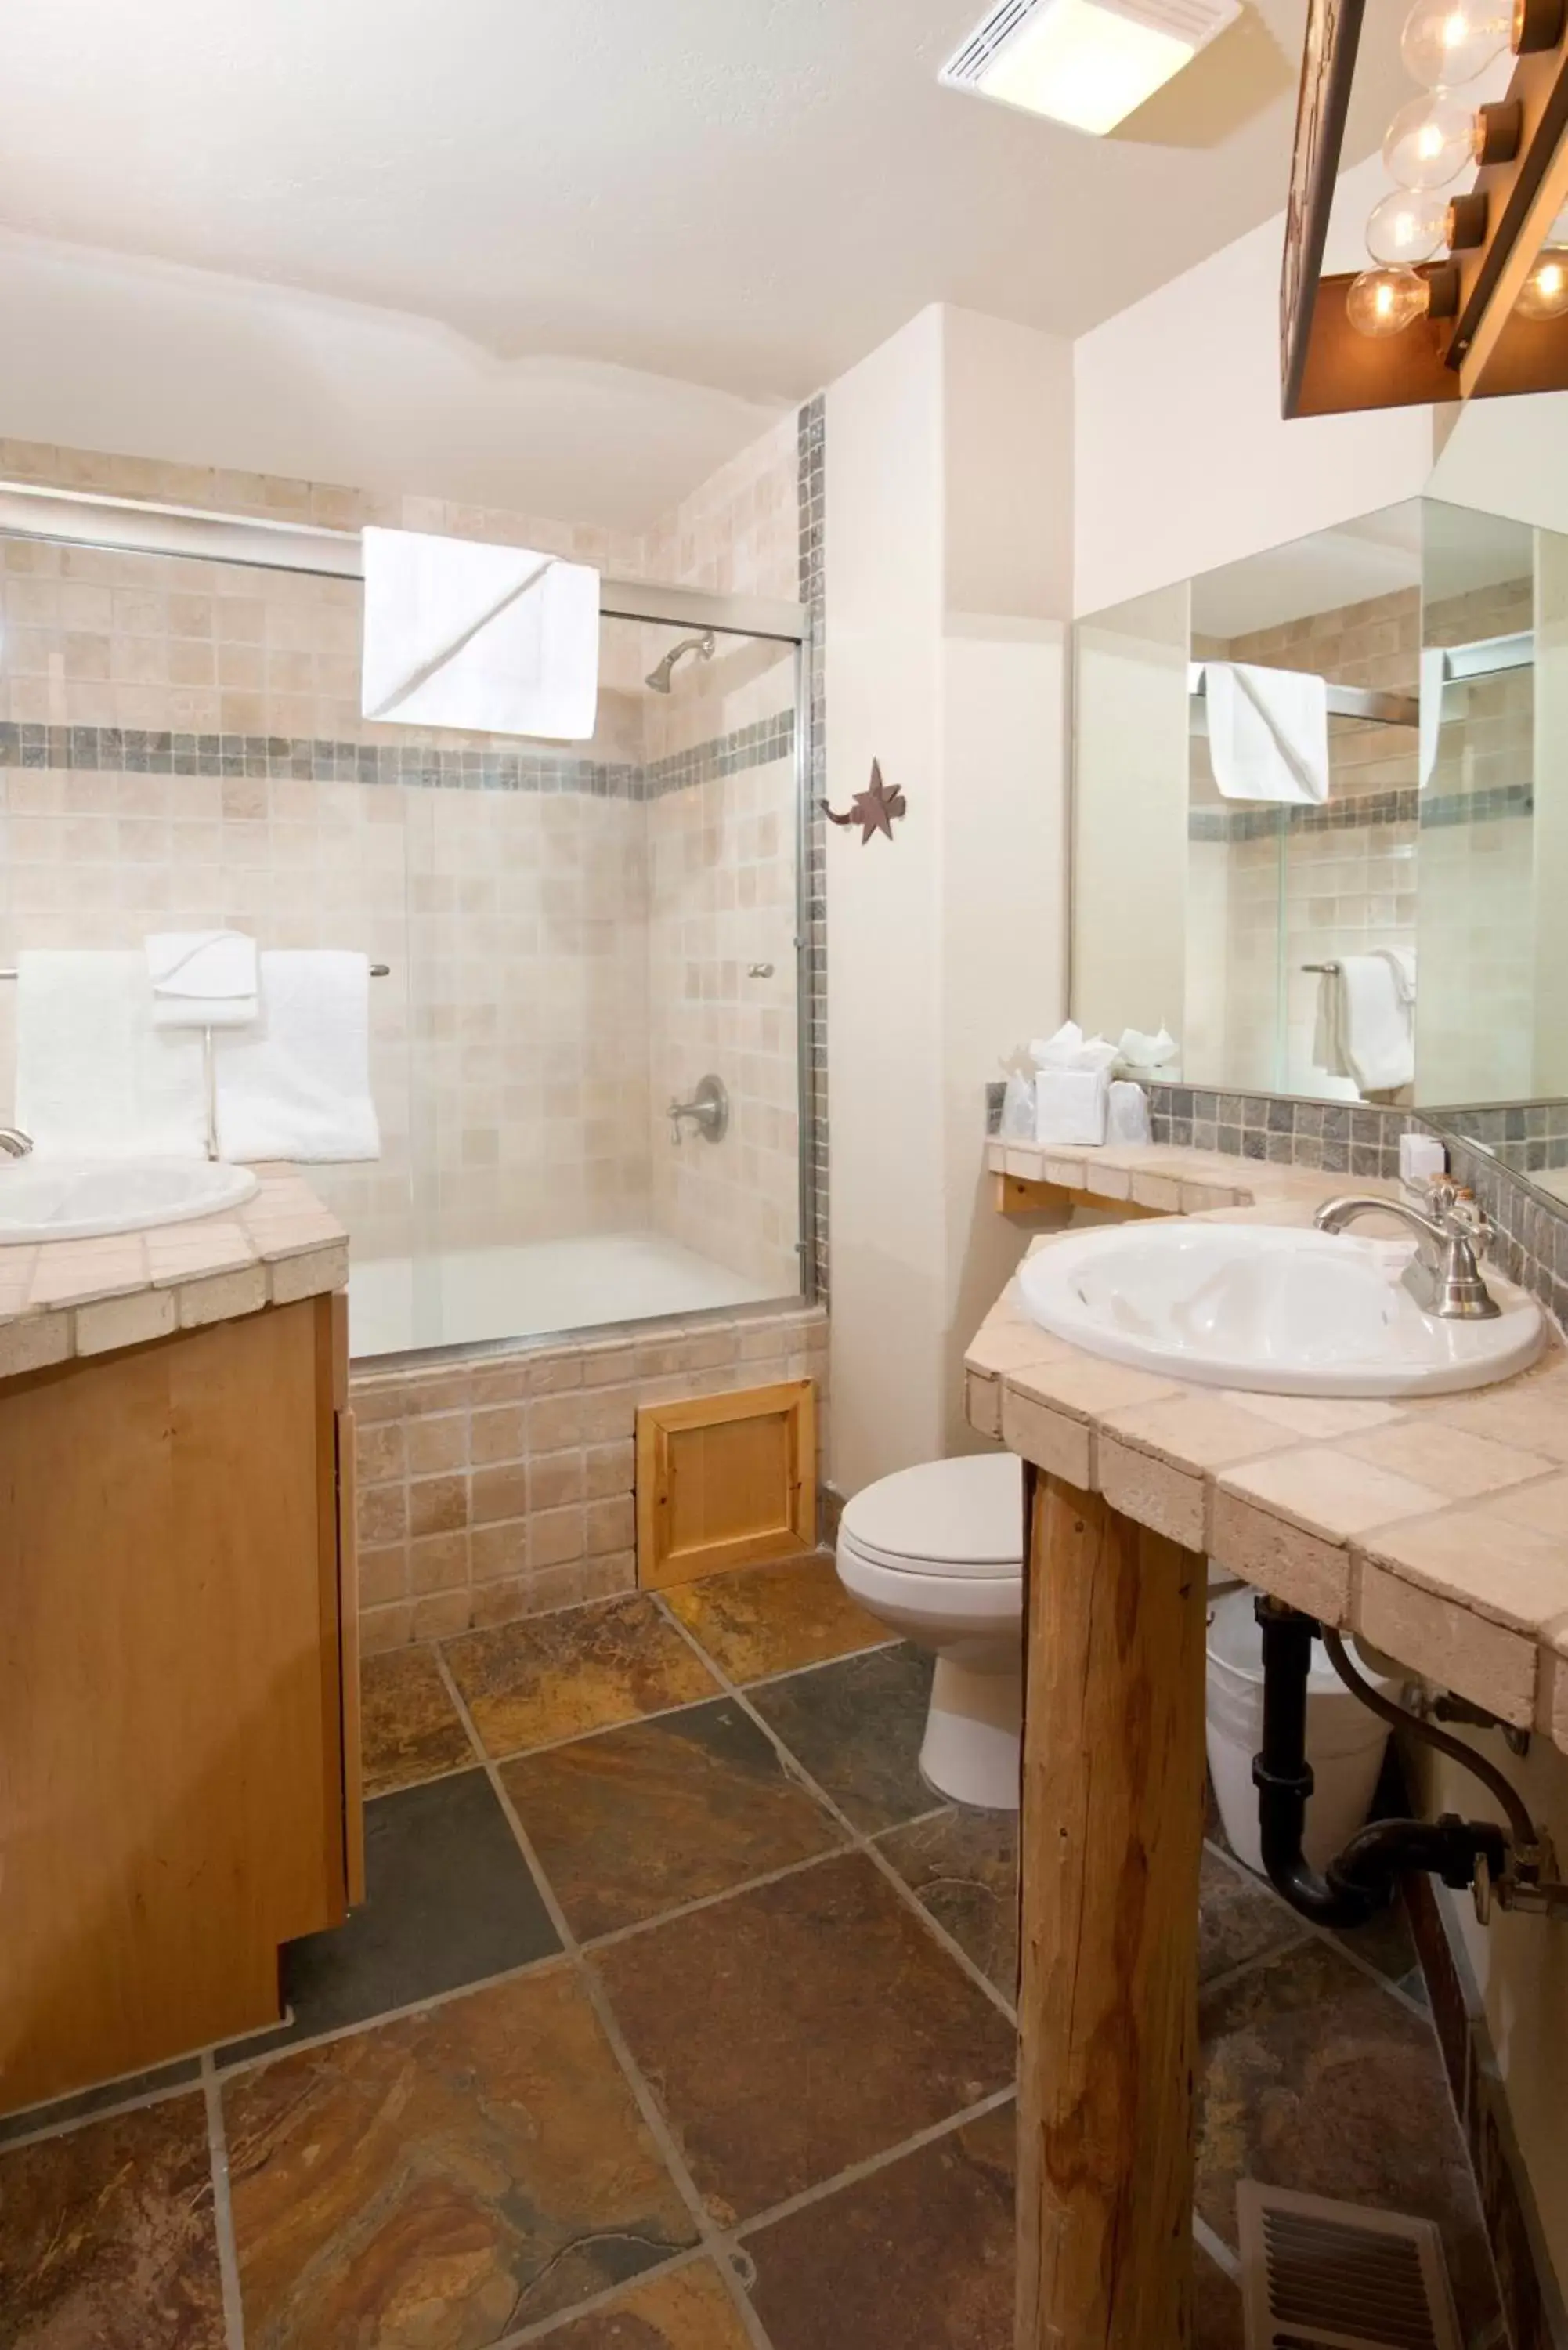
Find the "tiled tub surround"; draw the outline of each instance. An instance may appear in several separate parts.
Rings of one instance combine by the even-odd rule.
[[[675,631],[605,624],[599,732],[587,746],[534,745],[368,724],[358,716],[358,583],[14,540],[0,546],[0,814],[7,880],[0,897],[0,961],[26,946],[78,942],[86,918],[107,943],[135,943],[149,928],[231,920],[274,944],[358,947],[392,968],[373,993],[373,1074],[386,1151],[376,1168],[322,1170],[321,1189],[353,1231],[357,1258],[409,1259],[420,1246],[458,1251],[586,1232],[655,1230],[677,1187],[652,1179],[667,1173],[666,1066],[652,1085],[650,838],[673,833],[700,867],[684,911],[708,932],[658,941],[659,971],[681,991],[662,1027],[678,1031],[695,1003],[704,1045],[736,1054],[734,1168],[719,1216],[705,1196],[704,1254],[734,1239],[734,1270],[773,1295],[797,1290],[794,1106],[794,956],[774,951],[770,894],[793,895],[794,818],[775,828],[779,873],[760,871],[763,818],[793,780],[794,670],[776,647],[749,689],[705,700],[685,663],[668,699],[647,692],[642,679]],[[641,538],[449,504],[0,442],[0,476],[350,528],[369,521],[538,545],[628,577],[794,599],[804,518],[797,425],[791,416]],[[764,960],[775,963],[766,1026],[727,976]],[[15,1004],[0,990],[0,1097]],[[763,1209],[747,1228],[737,1201],[749,1189]]]
[[[15,1377],[70,1359],[129,1347],[342,1288],[348,1277],[348,1243],[343,1226],[289,1168],[258,1168],[259,1188],[247,1203],[223,1214],[99,1238],[0,1246],[0,1378]]]
[[[639,1405],[810,1377],[815,1383],[824,1469],[827,1400],[827,1318],[822,1308],[796,1306],[604,1329],[576,1339],[353,1376],[350,1394],[357,1427],[361,1626],[367,1652],[538,1613],[632,1588],[636,1583],[634,1429]]]

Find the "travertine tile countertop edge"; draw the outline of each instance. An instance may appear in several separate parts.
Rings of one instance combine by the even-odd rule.
[[[1568,1750],[1568,1355],[1556,1338],[1532,1369],[1503,1383],[1453,1395],[1382,1399],[1287,1398],[1184,1383],[1111,1363],[1050,1336],[1028,1319],[1010,1283],[966,1357],[967,1413],[971,1427],[1083,1490],[1099,1492],[1125,1515],[1211,1557],[1223,1568],[1339,1627],[1355,1630],[1409,1669]],[[1389,1184],[1153,1145],[1082,1154],[991,1143],[990,1169],[1146,1208],[1201,1213],[1215,1221],[1305,1222],[1321,1201],[1345,1191],[1391,1191]],[[1063,1236],[1042,1234],[1029,1253]]]
[[[292,1167],[260,1167],[258,1191],[244,1205],[214,1215],[96,1238],[0,1247],[0,1378],[16,1377],[70,1359],[106,1352],[341,1288],[348,1277],[348,1235]]]

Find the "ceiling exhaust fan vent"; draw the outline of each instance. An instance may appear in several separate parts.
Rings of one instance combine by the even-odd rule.
[[[1238,0],[1094,0],[1094,5],[1109,14],[1181,41],[1196,53],[1240,14]],[[1002,0],[942,68],[939,79],[945,84],[961,87],[979,85],[992,63],[1021,27],[1043,10],[1057,5],[1057,0]]]
[[[1238,2210],[1247,2350],[1462,2350],[1438,2230],[1430,2221],[1244,2181],[1238,2186]]]

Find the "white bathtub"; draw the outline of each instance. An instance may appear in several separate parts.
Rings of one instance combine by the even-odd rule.
[[[774,1293],[660,1235],[635,1232],[504,1246],[425,1257],[351,1260],[349,1292],[350,1350],[356,1358],[442,1346],[460,1346],[718,1308],[761,1300]]]

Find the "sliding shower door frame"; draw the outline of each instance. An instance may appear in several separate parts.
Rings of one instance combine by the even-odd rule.
[[[795,966],[799,1296],[811,1305],[817,1295],[815,1101],[810,901],[812,712],[807,661],[810,614],[801,603],[601,577],[600,617],[749,637],[794,647],[795,910],[794,934]],[[0,482],[0,536],[119,552],[171,556],[332,578],[364,578],[360,533],[18,482]]]

